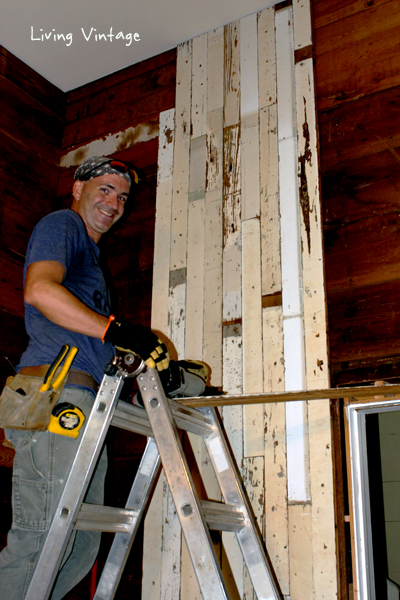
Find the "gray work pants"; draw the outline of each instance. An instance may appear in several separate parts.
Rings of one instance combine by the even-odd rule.
[[[6,430],[6,436],[12,443],[16,452],[14,460],[12,500],[13,508],[13,523],[8,535],[6,548],[0,553],[0,600],[22,600],[25,596],[33,573],[67,477],[71,467],[83,429],[77,439],[48,432]],[[72,535],[68,546],[50,600],[61,600],[90,570],[97,556],[101,534],[97,532],[78,531]],[[102,504],[104,496],[104,483],[107,466],[106,453],[104,449],[86,495],[86,501],[93,504]],[[94,399],[94,392],[80,388],[72,387],[64,389],[59,402],[69,402],[81,408],[87,418],[90,413]]]

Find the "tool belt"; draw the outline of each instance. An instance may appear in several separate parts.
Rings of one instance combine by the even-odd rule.
[[[34,430],[43,431],[47,430],[52,410],[59,400],[65,384],[83,386],[97,391],[98,385],[92,376],[82,371],[71,369],[61,385],[55,390],[51,388],[45,391],[39,391],[43,383],[43,378],[47,373],[49,365],[32,367],[25,367],[16,375],[8,378],[0,398],[0,427],[11,429]]]

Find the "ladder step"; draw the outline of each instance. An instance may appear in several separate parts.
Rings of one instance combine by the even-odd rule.
[[[119,401],[115,410],[111,425],[150,437],[154,437],[145,409],[133,405],[123,401]],[[183,406],[171,399],[168,402],[176,424],[178,428],[203,437],[208,437],[213,431],[212,424],[207,415],[195,409]]]
[[[110,532],[114,533],[123,532],[130,533],[134,525],[139,513],[135,510],[124,508],[117,508],[98,505],[87,504],[83,503],[79,512],[77,521],[74,527],[75,530],[95,531]]]
[[[214,530],[234,532],[237,533],[241,531],[246,525],[244,514],[237,509],[236,507],[216,502],[202,500],[201,504],[206,521],[209,528]]]

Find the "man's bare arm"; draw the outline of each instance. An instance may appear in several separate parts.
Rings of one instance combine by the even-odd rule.
[[[27,270],[24,292],[24,299],[26,303],[35,307],[49,320],[66,329],[96,338],[101,338],[108,323],[108,318],[95,312],[89,308],[77,298],[62,285],[65,269],[59,261],[40,261],[31,264]]]

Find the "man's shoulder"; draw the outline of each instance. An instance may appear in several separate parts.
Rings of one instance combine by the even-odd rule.
[[[37,226],[59,225],[76,226],[80,229],[84,226],[81,217],[77,213],[70,209],[62,209],[50,213],[44,217],[38,222]]]

